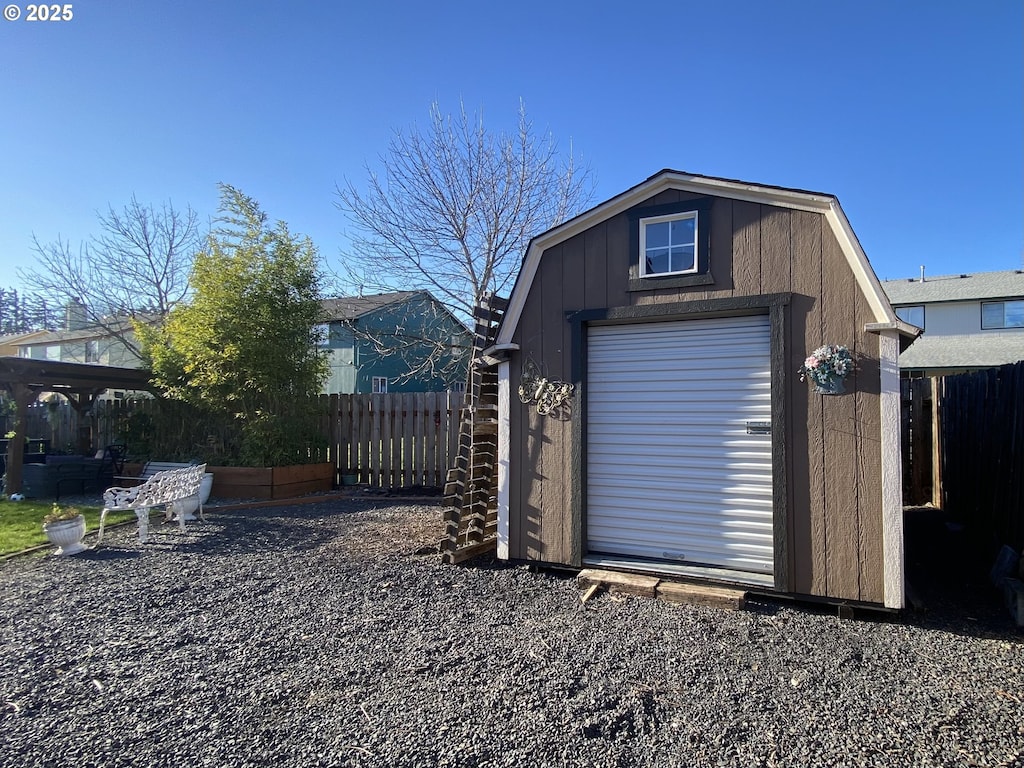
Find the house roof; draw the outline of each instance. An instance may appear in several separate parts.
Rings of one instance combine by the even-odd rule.
[[[322,305],[331,320],[350,321],[387,306],[405,301],[425,291],[403,291],[366,296],[329,298],[321,301]]]
[[[132,332],[132,318],[126,317],[108,317],[103,319],[105,324],[92,324],[84,328],[72,330],[41,331],[22,335],[22,338],[6,342],[10,346],[23,346],[81,341],[111,337],[118,333]],[[152,322],[157,319],[158,315],[141,313],[134,318],[146,322]]]
[[[899,356],[900,369],[983,368],[993,367],[1024,360],[1024,332],[1000,331],[991,333],[930,336],[926,333],[920,337]]]
[[[771,205],[784,208],[822,213],[834,233],[856,279],[868,302],[873,316],[869,326],[872,330],[894,329],[907,336],[914,336],[917,330],[897,318],[849,222],[835,197],[829,194],[702,175],[665,168],[639,184],[579,215],[533,238],[529,245],[496,340],[495,348],[510,344],[525,305],[527,296],[544,251],[666,190],[671,189]]]
[[[50,332],[42,330],[11,334],[0,336],[0,346],[13,346],[31,339],[38,338],[45,335]]]
[[[893,305],[906,305],[987,299],[1024,298],[1024,270],[1001,271],[927,277],[923,281],[919,278],[883,281],[882,286]]]

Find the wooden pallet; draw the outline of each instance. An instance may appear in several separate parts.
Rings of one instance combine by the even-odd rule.
[[[482,352],[493,344],[498,327],[507,305],[507,300],[491,295],[475,312],[474,340],[466,398],[461,414],[458,452],[448,473],[445,488],[445,536],[440,545],[443,563],[458,563],[495,548],[497,536],[497,428],[498,386],[496,369],[485,364]]]
[[[715,606],[735,610],[744,609],[746,600],[746,590],[718,585],[692,583],[667,580],[660,577],[622,572],[592,569],[583,569],[578,575],[578,586],[584,590],[585,601],[591,598],[599,589],[604,588],[614,594],[626,594],[660,599],[669,602]]]

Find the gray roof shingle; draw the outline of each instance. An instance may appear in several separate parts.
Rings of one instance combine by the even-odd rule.
[[[930,336],[926,333],[914,341],[899,357],[899,366],[903,369],[964,368],[987,368],[1024,360],[1024,331],[1000,331],[988,333]]]
[[[322,305],[330,320],[353,320],[368,313],[390,305],[404,301],[420,293],[416,291],[403,291],[365,296],[332,298],[323,300]]]
[[[1024,270],[1002,271],[928,277],[922,282],[919,278],[881,281],[881,285],[893,305],[922,304],[936,302],[965,301],[987,299],[1024,298]]]

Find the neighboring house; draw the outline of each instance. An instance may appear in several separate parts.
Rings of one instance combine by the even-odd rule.
[[[330,354],[330,375],[323,388],[324,393],[369,393],[462,390],[465,385],[472,336],[463,324],[427,291],[408,291],[366,296],[327,299],[322,302],[328,320],[321,328],[321,344]]]
[[[93,326],[71,330],[46,331],[31,335],[12,344],[17,350],[17,356],[24,358],[77,363],[92,363],[125,368],[137,368],[141,366],[141,361],[126,345],[123,341],[102,327]],[[129,327],[125,332],[129,340],[135,337]]]
[[[577,568],[588,566],[741,586],[761,592],[899,608],[904,606],[904,559],[900,457],[899,346],[917,331],[897,318],[835,196],[667,170],[531,240],[494,345],[485,354],[498,361],[497,547],[499,558]],[[797,377],[812,351],[827,343],[850,348],[858,366],[845,382],[846,393],[828,397]],[[537,391],[536,374],[552,382],[552,391],[573,390],[560,413],[520,401],[519,392]]]
[[[30,342],[33,339],[48,333],[47,331],[35,331],[31,332],[12,334],[0,336],[0,356],[19,356],[20,345]]]
[[[882,286],[899,317],[906,322],[923,329],[923,334],[899,356],[899,364],[903,377],[938,376],[998,366],[1024,360],[1024,270],[1013,270],[882,281]]]

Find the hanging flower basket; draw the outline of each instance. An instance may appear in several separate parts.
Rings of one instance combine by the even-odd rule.
[[[801,381],[810,380],[815,386],[815,392],[824,395],[837,395],[845,392],[844,380],[854,369],[855,363],[847,347],[840,345],[831,344],[817,348],[806,359],[798,371]]]

